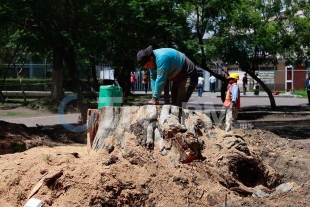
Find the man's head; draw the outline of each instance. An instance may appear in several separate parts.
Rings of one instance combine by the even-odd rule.
[[[238,79],[239,81],[239,74],[234,72],[232,73],[231,73],[227,79],[229,80],[229,83],[233,82],[237,82]]]
[[[155,68],[155,63],[153,54],[153,50],[152,46],[150,46],[145,49],[141,50],[137,53],[137,61],[140,65],[142,67],[149,68],[147,69],[151,68]]]
[[[247,73],[244,73],[244,76],[247,76]]]
[[[310,78],[310,73],[308,73],[308,77]]]

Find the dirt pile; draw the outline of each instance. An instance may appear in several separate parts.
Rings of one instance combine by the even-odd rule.
[[[47,171],[48,175],[61,171],[62,175],[51,183],[42,185],[33,197],[43,200],[46,206],[209,206],[222,206],[226,199],[227,206],[274,206],[293,205],[306,206],[310,201],[310,168],[310,146],[295,141],[283,139],[269,132],[256,129],[248,130],[237,130],[233,133],[225,134],[221,129],[213,128],[212,133],[218,139],[210,139],[206,137],[200,137],[204,142],[201,157],[187,164],[173,163],[168,156],[164,156],[154,150],[139,146],[133,145],[125,155],[117,146],[93,151],[88,155],[86,145],[74,146],[74,135],[63,129],[34,131],[24,126],[1,122],[1,132],[0,141],[11,140],[25,143],[32,148],[20,153],[0,155],[0,200],[1,206],[17,206],[23,206],[26,202],[28,196]],[[69,142],[59,142],[63,133],[72,135]],[[126,140],[131,140],[135,144],[135,137],[132,133],[127,135]],[[2,145],[2,148],[11,148],[6,145]],[[50,143],[54,147],[45,147]],[[281,182],[286,185],[279,188]],[[51,137],[51,130],[55,133]]]
[[[280,138],[272,133],[256,129],[239,129],[227,134],[213,125],[209,117],[202,113],[195,111],[185,110],[170,106],[157,107],[153,106],[108,108],[91,113],[89,117],[96,117],[87,136],[94,150],[90,150],[84,145],[75,145],[80,139],[85,140],[87,134],[70,132],[61,128],[46,128],[42,127],[30,128],[20,125],[1,122],[1,130],[0,141],[3,155],[0,155],[1,172],[0,177],[0,205],[5,201],[7,206],[23,206],[31,196],[42,200],[46,206],[207,206],[241,206],[269,206],[289,204],[307,205],[310,200],[309,195],[310,171],[309,166],[310,146],[298,142]],[[6,154],[17,151],[21,153]]]
[[[63,128],[63,126],[45,127],[38,125],[37,127],[29,128],[22,124],[14,124],[4,121],[0,121],[0,155],[9,153],[22,152],[28,149],[38,146],[47,146],[51,147],[78,143],[81,144],[85,144],[86,133],[78,133],[72,132]]]

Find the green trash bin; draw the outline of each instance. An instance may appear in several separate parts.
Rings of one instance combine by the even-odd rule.
[[[100,86],[99,95],[98,105],[98,109],[99,109],[106,106],[121,106],[123,101],[122,98],[122,89],[123,88],[112,85],[103,85],[105,86]]]

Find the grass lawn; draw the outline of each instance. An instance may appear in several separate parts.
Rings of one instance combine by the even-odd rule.
[[[13,117],[18,116],[23,116],[24,114],[20,112],[8,112],[4,115],[7,116]]]
[[[307,91],[305,90],[295,90],[293,94],[296,95],[297,95],[303,98],[307,98]]]

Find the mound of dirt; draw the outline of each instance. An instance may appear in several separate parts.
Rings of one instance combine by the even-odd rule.
[[[58,146],[62,146],[70,144],[85,144],[85,133],[80,133],[72,132],[66,129],[62,126],[56,126],[47,128],[39,125],[37,127],[31,128],[26,127],[24,124],[15,124],[0,120],[0,155],[5,154],[18,152],[22,152],[28,149],[38,146],[46,146],[51,147]]]
[[[54,129],[28,128],[22,125],[0,122],[0,140],[2,152],[0,156],[0,202],[1,206],[22,206],[28,201],[28,196],[35,192],[32,197],[43,200],[45,206],[157,206],[223,206],[223,202],[228,206],[307,206],[310,201],[310,145],[281,138],[270,132],[257,129],[236,130],[231,134],[225,134],[220,129],[214,128],[214,134],[221,138],[215,142],[206,140],[201,158],[187,164],[177,163],[173,165],[167,156],[163,156],[142,146],[133,146],[129,152],[124,155],[121,150],[105,148],[87,153],[87,148],[85,144],[76,145],[76,140],[86,139],[86,134],[73,133],[61,128]],[[8,154],[16,151],[12,143],[18,143],[23,146],[18,153]],[[46,176],[56,175],[56,176],[46,181]],[[131,134],[126,139],[135,139]]]

